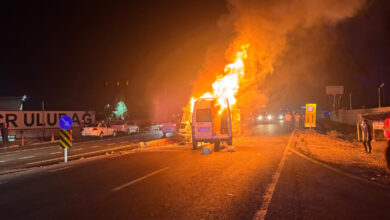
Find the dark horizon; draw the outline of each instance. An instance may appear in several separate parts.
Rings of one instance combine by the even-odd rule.
[[[0,96],[29,96],[24,107],[30,110],[40,109],[42,99],[47,110],[91,110],[102,111],[105,105],[112,102],[122,91],[113,84],[118,81],[122,82],[129,81],[129,85],[124,93],[132,117],[151,117],[151,111],[159,100],[169,97],[167,111],[179,113],[191,94],[191,87],[203,67],[210,48],[222,39],[226,39],[219,27],[220,18],[230,13],[225,0],[203,1],[170,1],[137,1],[118,3],[106,3],[102,1],[31,2],[23,1],[2,3],[0,24],[4,33],[0,37],[0,72],[3,84],[0,88]],[[324,27],[315,32],[288,38],[292,48],[280,58],[283,63],[275,67],[275,72],[266,79],[274,86],[269,93],[270,103],[296,107],[308,102],[317,102],[325,109],[329,107],[329,98],[325,94],[325,85],[345,85],[345,94],[342,99],[342,106],[349,108],[349,94],[352,90],[352,104],[354,108],[367,107],[378,107],[377,88],[382,81],[386,84],[382,89],[382,106],[390,106],[390,73],[390,68],[387,63],[390,57],[390,38],[389,17],[390,3],[383,1],[373,1],[355,17],[347,19],[332,27]],[[313,61],[302,69],[308,73],[303,78],[300,74],[301,66],[288,73],[297,75],[286,82],[280,80],[289,67],[308,58],[299,54],[314,54]],[[320,54],[325,50],[329,56],[325,59],[315,60],[315,54]]]

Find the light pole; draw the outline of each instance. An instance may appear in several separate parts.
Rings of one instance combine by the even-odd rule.
[[[381,108],[381,92],[380,94],[381,89],[384,85],[383,81],[378,88],[378,100],[379,108]]]
[[[25,95],[23,95],[21,99],[22,103],[20,109],[22,111],[24,106],[24,102],[27,100],[27,96]]]

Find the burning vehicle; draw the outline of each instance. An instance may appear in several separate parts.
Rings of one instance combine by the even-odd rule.
[[[229,104],[226,99],[227,105],[228,106],[221,111],[215,104],[216,100],[215,98],[202,98],[195,101],[193,110],[192,119],[192,139],[193,149],[197,148],[199,142],[203,142],[214,143],[214,151],[219,151],[220,146],[221,142],[225,142],[229,145],[232,145],[233,139],[232,125],[232,121]]]

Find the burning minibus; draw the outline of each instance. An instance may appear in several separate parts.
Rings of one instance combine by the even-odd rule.
[[[220,106],[216,105],[216,98],[200,98],[195,101],[193,106],[191,130],[192,130],[192,139],[193,149],[196,149],[198,147],[198,143],[202,142],[206,142],[214,144],[214,150],[217,151],[219,150],[221,142],[225,142],[229,145],[232,145],[233,139],[232,125],[231,112],[228,101],[226,99],[227,107],[222,109]]]

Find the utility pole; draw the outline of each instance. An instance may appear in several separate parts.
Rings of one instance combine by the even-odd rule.
[[[378,88],[378,105],[380,109],[381,107],[381,89],[384,85],[383,81]]]

